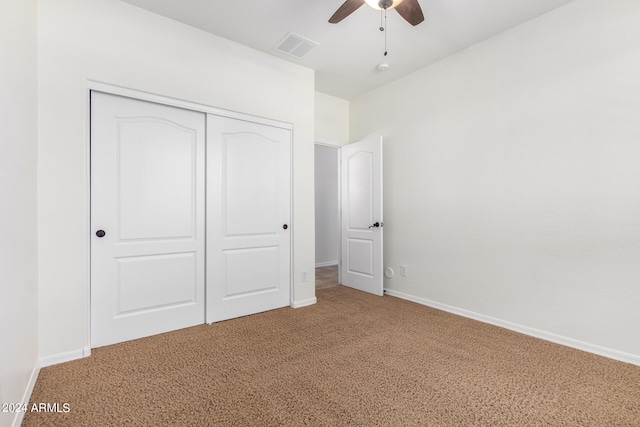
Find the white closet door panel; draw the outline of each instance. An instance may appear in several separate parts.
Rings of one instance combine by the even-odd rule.
[[[270,234],[275,236],[279,227],[278,220],[278,198],[279,172],[279,148],[278,143],[258,134],[243,133],[226,135],[222,139],[223,161],[223,205],[225,232],[225,236],[254,234],[259,235]]]
[[[270,292],[277,292],[279,288],[279,273],[278,269],[279,261],[279,248],[277,247],[267,247],[224,250],[224,269],[223,273],[224,281],[226,285],[223,300]],[[249,270],[247,266],[253,266]]]
[[[173,123],[152,118],[120,119],[118,123],[117,154],[118,170],[118,186],[120,240],[159,238],[194,238],[196,214],[196,188],[197,152],[195,131]]]
[[[116,317],[146,311],[177,306],[195,304],[197,295],[196,253],[165,254],[149,256],[123,257],[117,258]]]
[[[204,323],[205,169],[205,114],[107,94],[92,92],[91,104],[91,347],[106,345]],[[101,238],[96,233],[100,230],[105,232]]]
[[[209,115],[207,119],[208,138],[207,147],[207,323],[255,313],[290,305],[290,257],[291,177],[291,130],[224,117]]]

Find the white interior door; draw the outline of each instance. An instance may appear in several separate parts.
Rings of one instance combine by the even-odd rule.
[[[102,93],[92,92],[91,100],[91,346],[97,347],[204,323],[204,256],[205,114]]]
[[[383,211],[382,188],[382,137],[378,140],[364,141],[346,145],[341,148],[341,176],[342,218],[341,231],[342,249],[341,253],[342,263],[342,284],[360,290],[378,295],[383,295]]]
[[[231,118],[209,115],[207,121],[207,311],[206,319],[208,323],[260,312],[290,305],[291,177],[291,130]]]

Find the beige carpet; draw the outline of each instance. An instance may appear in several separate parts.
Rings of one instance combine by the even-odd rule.
[[[216,324],[201,326],[93,350],[92,357],[42,369],[31,402],[69,403],[69,413],[27,413],[23,425],[94,426],[138,425],[143,426],[345,426],[640,426],[640,368],[546,342],[387,296],[377,297],[339,286],[317,290],[318,304],[300,309],[282,309]]]

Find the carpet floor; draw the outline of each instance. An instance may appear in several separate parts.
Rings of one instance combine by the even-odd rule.
[[[640,367],[586,353],[392,297],[377,297],[338,286],[317,290],[318,304],[300,309],[286,308],[209,325],[204,325],[92,350],[91,357],[41,369],[30,402],[68,404],[68,412],[26,412],[23,426],[338,426],[640,426]]]

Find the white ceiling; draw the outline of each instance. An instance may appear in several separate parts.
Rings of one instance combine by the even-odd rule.
[[[388,56],[384,56],[384,38],[379,29],[381,17],[379,12],[365,5],[338,24],[329,24],[328,19],[345,0],[122,0],[126,2],[314,70],[317,91],[342,98],[349,99],[424,67],[454,53],[572,1],[568,0],[419,0],[426,20],[414,28],[393,11],[388,12],[387,29]],[[279,41],[291,31],[321,44],[299,59],[273,50]],[[377,65],[383,62],[390,64],[389,70],[382,72],[376,70]]]

